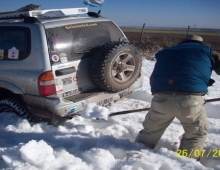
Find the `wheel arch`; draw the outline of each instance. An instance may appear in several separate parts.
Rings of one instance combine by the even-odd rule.
[[[14,95],[19,95],[24,94],[21,89],[14,85],[10,83],[4,81],[0,81],[0,100],[5,98],[10,97]]]

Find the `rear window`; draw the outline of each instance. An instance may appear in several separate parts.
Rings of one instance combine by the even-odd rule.
[[[104,44],[108,42],[115,41],[119,41],[123,36],[123,35],[119,29],[111,22],[95,22],[93,23],[85,23],[69,25],[60,27],[52,28],[46,30],[47,34],[48,41],[50,49],[50,54],[51,62],[54,64],[67,62],[72,60],[76,60],[81,58],[93,48]]]
[[[1,27],[0,28],[0,59],[3,60],[21,60],[27,58],[30,53],[30,32],[29,28],[23,27],[13,27],[3,26]]]

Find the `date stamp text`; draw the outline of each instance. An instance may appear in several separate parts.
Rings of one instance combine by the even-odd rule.
[[[197,158],[201,157],[200,158],[204,157],[211,158],[209,157],[216,158],[220,158],[220,149],[212,149],[208,150],[202,149],[193,149],[189,151],[186,149],[180,150],[182,149],[177,149],[176,154],[177,157],[193,157]]]

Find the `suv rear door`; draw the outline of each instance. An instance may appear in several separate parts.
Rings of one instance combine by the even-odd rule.
[[[119,41],[124,35],[117,26],[110,21],[103,21],[101,22],[93,22],[73,24],[63,26],[59,27],[50,28],[46,29],[47,38],[49,47],[50,59],[53,71],[55,76],[56,88],[58,96],[64,98],[68,97],[84,92],[97,88],[93,83],[89,75],[89,60],[92,59],[91,50],[106,43],[113,41]]]

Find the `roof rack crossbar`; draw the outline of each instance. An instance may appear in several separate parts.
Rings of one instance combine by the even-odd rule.
[[[56,9],[40,10],[27,11],[21,12],[16,11],[6,12],[0,13],[0,18],[1,20],[6,19],[21,19],[25,17],[34,17],[47,16],[47,13],[52,12],[58,12],[62,14],[62,16],[77,15],[81,14],[85,14],[88,13],[88,8],[86,7],[82,7],[84,8],[72,8]]]
[[[8,16],[7,21],[9,19],[13,19],[11,20],[15,19],[13,20],[22,19],[23,19],[23,22],[28,23],[36,23],[36,22],[40,23],[41,22],[37,19],[39,18],[33,17],[27,17],[23,16],[20,16],[16,17],[9,17]],[[0,21],[2,21],[6,20],[5,18],[0,18]]]

